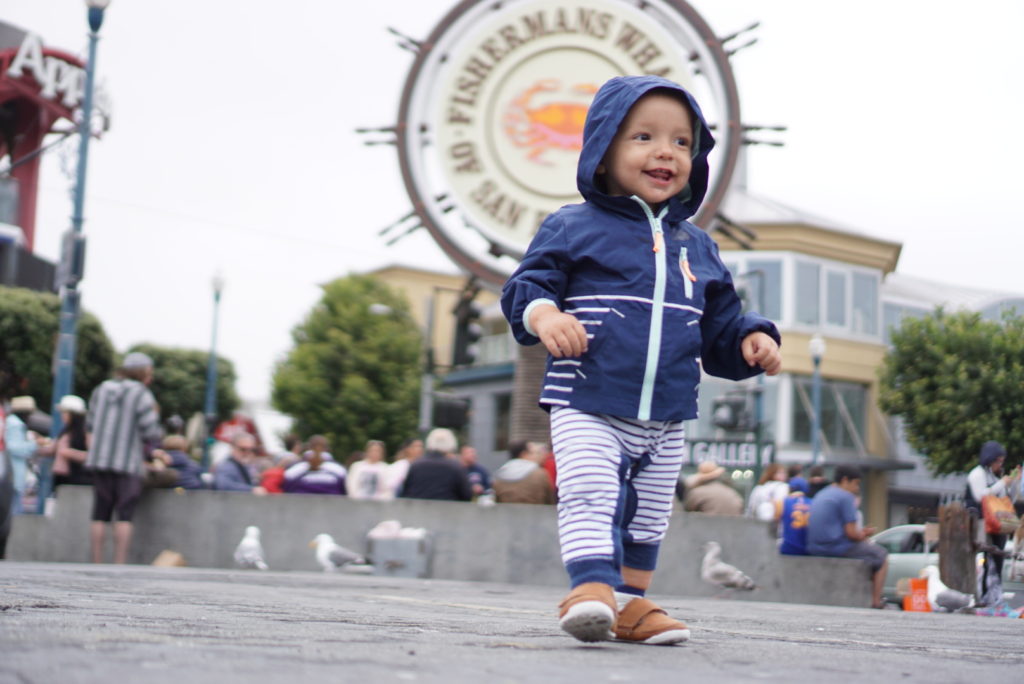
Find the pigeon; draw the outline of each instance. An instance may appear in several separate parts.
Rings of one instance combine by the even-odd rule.
[[[933,610],[943,609],[950,612],[975,607],[975,597],[971,595],[949,588],[942,583],[938,568],[934,565],[928,565],[921,570],[920,576],[928,579],[928,586],[927,590],[928,600]]]
[[[320,533],[312,540],[309,545],[316,548],[315,556],[317,561],[323,568],[325,572],[333,572],[350,564],[366,564],[365,559],[359,554],[337,544],[331,535],[324,533]]]
[[[751,590],[756,589],[756,584],[752,579],[737,568],[720,560],[721,546],[716,542],[712,541],[706,543],[703,548],[705,555],[702,561],[701,572],[701,578],[706,582],[730,589]]]
[[[250,569],[267,570],[268,566],[263,557],[264,553],[260,540],[260,529],[256,526],[248,526],[242,539],[234,551],[234,560],[236,565],[241,568]]]

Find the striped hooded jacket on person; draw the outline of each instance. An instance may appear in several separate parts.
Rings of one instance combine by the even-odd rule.
[[[715,142],[695,100],[680,85],[656,76],[613,78],[599,90],[588,112],[576,183],[585,203],[564,206],[543,222],[518,268],[504,286],[501,303],[516,340],[526,346],[540,341],[526,323],[533,306],[545,301],[578,318],[588,333],[588,351],[578,358],[548,359],[540,402],[541,407],[568,406],[584,411],[644,420],[680,421],[697,418],[697,391],[702,367],[709,374],[737,380],[757,375],[762,369],[749,367],[741,356],[741,342],[746,335],[759,330],[781,340],[773,323],[757,314],[743,314],[730,274],[719,258],[717,244],[702,230],[688,222],[704,199],[709,177],[707,157]],[[596,171],[632,104],[654,88],[678,94],[695,116],[695,151],[688,185],[661,208],[650,208],[640,197],[608,196]],[[665,248],[653,250],[660,232]]]
[[[87,429],[91,436],[85,467],[91,470],[107,471],[142,476],[144,472],[144,440],[156,442],[162,435],[154,397],[145,384],[131,379],[119,378],[105,381],[95,389],[90,399],[87,421]]]

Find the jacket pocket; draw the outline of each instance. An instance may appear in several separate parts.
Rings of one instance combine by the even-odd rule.
[[[686,246],[680,248],[678,263],[679,268],[681,273],[684,286],[684,293],[686,298],[692,300],[694,295],[693,286],[697,279],[692,270],[688,258],[688,251]]]

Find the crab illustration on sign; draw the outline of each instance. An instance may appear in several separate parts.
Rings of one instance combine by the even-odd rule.
[[[558,93],[563,89],[558,79],[542,79],[525,90],[506,107],[503,121],[506,135],[515,146],[528,149],[527,160],[544,165],[552,165],[542,157],[550,149],[581,151],[584,126],[590,100],[598,89],[595,84],[579,84],[568,89],[577,99],[556,100],[535,104],[542,94]],[[589,101],[585,104],[577,100],[581,96],[587,96]]]

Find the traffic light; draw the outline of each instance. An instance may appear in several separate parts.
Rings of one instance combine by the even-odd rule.
[[[470,403],[468,399],[436,393],[433,398],[433,405],[432,426],[460,430],[469,422]]]
[[[714,426],[722,429],[736,431],[747,431],[752,429],[752,418],[747,408],[747,393],[728,393],[720,397],[715,398],[712,402],[712,422]]]
[[[475,362],[478,352],[477,343],[482,336],[483,330],[478,321],[482,312],[482,308],[473,301],[478,290],[464,291],[453,311],[455,318],[455,330],[452,361],[452,366],[469,366]]]

